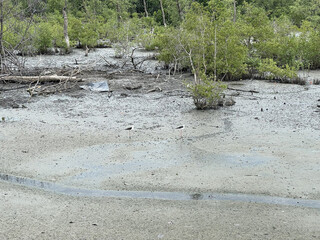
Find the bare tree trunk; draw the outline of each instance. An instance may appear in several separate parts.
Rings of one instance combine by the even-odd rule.
[[[234,6],[234,9],[233,22],[236,22],[236,17],[237,19],[236,13],[237,15],[236,10],[236,0],[234,0],[234,4],[233,2]]]
[[[89,49],[87,45],[86,44],[85,56],[87,57],[89,52]]]
[[[179,0],[176,0],[178,11],[179,17],[181,21],[182,19],[182,13],[180,4]]]
[[[214,79],[216,82],[217,78],[217,24],[215,24],[214,42]]]
[[[68,33],[68,25],[67,8],[67,0],[65,0],[65,4],[63,9],[64,25],[64,36],[66,44],[66,52],[69,52],[70,48],[70,43]]]
[[[163,25],[166,27],[167,26],[166,21],[165,15],[163,7],[163,3],[162,0],[159,0],[162,14],[163,21]]]
[[[3,1],[5,0],[0,0],[0,73],[4,72],[3,71],[3,61],[4,57],[3,40]]]
[[[143,0],[145,13],[145,16],[148,17],[148,13],[147,8],[146,0]]]
[[[119,4],[118,1],[116,5],[117,13],[117,17],[118,27],[120,27],[121,17],[122,19],[121,14],[121,9]]]

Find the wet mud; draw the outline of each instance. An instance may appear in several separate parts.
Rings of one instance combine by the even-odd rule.
[[[263,223],[278,215],[277,209],[288,208],[293,209],[291,218],[299,222],[301,211],[313,219],[306,218],[304,231],[300,236],[320,236],[318,230],[308,233],[309,226],[317,226],[319,219],[318,213],[320,196],[320,144],[320,86],[311,84],[305,86],[285,84],[259,80],[245,80],[238,82],[227,82],[230,88],[225,94],[236,101],[235,105],[214,110],[202,111],[195,110],[191,96],[183,83],[190,80],[190,74],[170,76],[158,71],[155,63],[146,64],[145,73],[112,69],[96,58],[100,54],[107,54],[98,50],[92,54],[92,58],[81,58],[82,50],[75,50],[74,55],[66,56],[65,65],[75,67],[74,56],[84,66],[91,64],[93,70],[82,74],[82,84],[107,81],[113,95],[82,90],[78,86],[68,91],[50,95],[30,97],[25,89],[13,84],[1,84],[0,89],[15,89],[0,92],[0,172],[2,200],[7,209],[18,208],[21,189],[15,194],[14,207],[7,199],[7,186],[20,186],[27,189],[35,196],[47,191],[59,200],[69,202],[76,197],[80,198],[79,206],[101,197],[105,201],[126,201],[140,201],[169,202],[173,209],[180,208],[182,202],[188,205],[179,209],[182,216],[198,203],[205,209],[226,204],[239,204],[243,216],[250,219],[263,208],[272,215],[269,219],[261,217]],[[38,56],[25,63],[30,67],[40,65],[54,68],[63,66],[62,56]],[[51,204],[38,196],[31,206],[45,205],[49,213]],[[286,231],[273,238],[279,240],[298,225],[295,221]],[[229,214],[222,221],[230,222],[234,213]],[[312,72],[312,79],[318,79],[320,72]],[[105,205],[97,205],[97,209],[111,210]],[[135,126],[129,135],[125,129],[131,125]],[[255,213],[250,210],[255,204],[260,205]],[[166,213],[161,220],[166,222],[171,213]],[[138,202],[135,206],[141,212],[143,207]],[[175,129],[181,125],[186,125],[182,131]],[[14,212],[8,215],[10,219],[15,217]]]

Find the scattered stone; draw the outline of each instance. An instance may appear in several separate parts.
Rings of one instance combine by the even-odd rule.
[[[224,104],[224,99],[219,99],[218,104],[218,106],[222,107]]]
[[[239,96],[241,94],[239,92],[235,92],[230,94],[232,96]]]
[[[231,98],[230,99],[226,99],[224,105],[227,106],[231,106],[235,105],[236,102]]]
[[[128,94],[124,93],[122,93],[121,92],[120,97],[128,97]]]
[[[19,108],[19,105],[15,103],[11,103],[10,106],[15,109]]]

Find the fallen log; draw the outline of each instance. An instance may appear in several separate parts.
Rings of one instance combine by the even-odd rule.
[[[0,80],[7,82],[25,83],[42,82],[40,83],[47,82],[55,82],[74,81],[79,81],[81,80],[76,77],[64,76],[52,75],[49,75],[45,76],[4,76],[0,77]]]

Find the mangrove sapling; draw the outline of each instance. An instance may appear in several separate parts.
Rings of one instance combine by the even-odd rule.
[[[223,105],[223,101],[222,103],[221,100],[223,96],[223,92],[226,88],[227,90],[227,85],[222,83],[221,81],[214,80],[214,76],[210,78],[202,74],[201,78],[197,77],[197,83],[189,84],[187,84],[187,88],[191,91],[196,108],[200,110],[209,109],[214,109],[218,108],[219,105]]]

